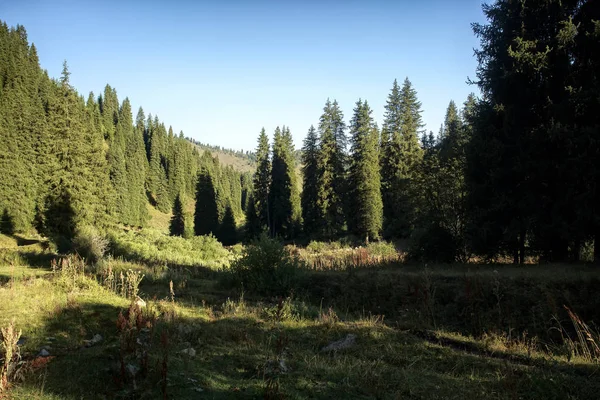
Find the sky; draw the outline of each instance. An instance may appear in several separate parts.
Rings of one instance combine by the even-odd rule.
[[[381,127],[385,102],[395,78],[400,84],[407,76],[412,83],[422,104],[425,129],[437,133],[450,99],[461,105],[469,93],[479,91],[465,81],[474,77],[477,64],[473,54],[479,43],[471,28],[471,22],[485,23],[480,0],[362,1],[321,0],[293,1],[279,0],[223,1],[86,1],[0,0],[0,18],[10,26],[25,25],[29,41],[36,44],[42,68],[52,77],[60,77],[63,60],[68,62],[72,85],[85,97],[91,91],[100,95],[107,83],[116,89],[120,100],[129,97],[136,115],[139,106],[179,132],[202,142],[234,149],[253,150],[262,126],[271,134],[278,125],[289,126],[298,149],[311,124],[317,125],[326,99],[336,99],[343,110],[346,122],[350,120],[355,103],[360,99],[368,100],[375,120]]]

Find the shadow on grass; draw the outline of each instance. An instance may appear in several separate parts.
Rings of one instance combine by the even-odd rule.
[[[272,398],[322,398],[326,399],[409,398],[593,398],[600,390],[600,382],[594,377],[597,367],[586,367],[583,374],[576,368],[552,368],[545,364],[524,364],[513,360],[499,359],[461,349],[378,324],[366,326],[351,322],[326,324],[308,320],[285,320],[281,324],[260,315],[248,315],[241,309],[239,317],[229,312],[216,317],[207,316],[204,309],[195,309],[199,315],[177,316],[163,327],[168,334],[169,351],[167,398],[187,399],[200,398],[264,398],[269,376],[277,385]],[[151,355],[148,376],[135,382],[129,381],[122,385],[115,378],[119,363],[119,341],[115,322],[122,308],[113,305],[100,303],[81,304],[68,302],[66,306],[52,312],[26,345],[31,353],[37,351],[49,335],[57,339],[50,344],[53,358],[43,369],[37,369],[15,394],[33,396],[42,392],[62,398],[161,398],[161,348],[147,348]],[[322,352],[322,348],[333,341],[344,338],[349,334],[356,335],[356,344],[349,349],[336,352]],[[99,333],[105,340],[90,348],[82,348],[83,341]],[[180,352],[193,347],[197,354],[191,358]]]

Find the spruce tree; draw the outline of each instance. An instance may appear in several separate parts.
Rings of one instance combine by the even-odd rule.
[[[170,221],[169,231],[171,236],[183,236],[185,232],[185,215],[182,200],[180,195],[177,195],[174,202],[171,220]]]
[[[282,130],[277,127],[274,135],[271,183],[269,193],[269,198],[271,225],[270,229],[273,236],[279,236],[289,239],[294,237],[298,232],[300,224],[300,200],[295,171],[294,151],[292,138],[288,128],[284,126]]]
[[[418,100],[416,92],[407,77],[400,89],[395,81],[385,107],[386,111],[383,126],[385,143],[382,144],[381,177],[383,177],[382,190],[384,209],[384,230],[387,237],[406,237],[410,235],[414,227],[419,201],[419,195],[413,182],[418,179],[418,174],[423,154],[419,141],[422,126],[421,113],[421,104]]]
[[[343,114],[335,100],[332,104],[328,99],[324,107],[319,125],[320,143],[318,162],[318,202],[320,215],[323,222],[324,232],[327,237],[333,237],[343,232],[345,225],[346,198],[345,193],[347,188],[346,179],[347,157],[346,151],[347,141],[345,134],[345,125],[343,121]]]
[[[217,196],[212,174],[212,170],[204,166],[198,177],[196,196],[196,201],[194,219],[194,231],[195,235],[206,235],[210,234],[217,235],[219,231],[219,216],[217,206]]]
[[[349,129],[351,137],[351,161],[348,178],[350,203],[348,221],[349,230],[369,243],[369,238],[378,239],[382,228],[382,220],[383,208],[381,194],[379,163],[379,133],[371,115],[372,111],[366,101],[359,100],[356,105]]]
[[[234,245],[237,241],[237,235],[235,219],[234,214],[232,208],[228,206],[225,211],[223,219],[221,223],[218,235],[218,240],[224,245],[229,246]]]
[[[269,145],[268,138],[263,127],[260,133],[258,140],[258,145],[256,150],[257,164],[257,168],[254,175],[253,182],[254,205],[257,211],[257,213],[262,229],[266,229],[270,226],[269,205],[269,192],[271,177],[271,164],[269,154]]]
[[[319,190],[318,183],[318,167],[319,146],[317,133],[314,127],[311,125],[304,143],[302,150],[302,168],[303,186],[301,202],[304,232],[309,237],[316,234],[320,231],[321,223],[319,208],[318,197]]]

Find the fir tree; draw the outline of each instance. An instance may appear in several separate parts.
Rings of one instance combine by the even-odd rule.
[[[371,116],[372,112],[367,102],[359,100],[356,105],[349,129],[351,137],[351,163],[349,173],[349,192],[350,204],[348,222],[349,229],[368,243],[370,238],[378,239],[382,226],[382,217],[383,207],[381,197],[381,192],[378,149],[379,145],[379,132]]]
[[[171,236],[183,236],[185,232],[185,215],[182,201],[180,195],[177,195],[174,202],[171,220],[170,221],[169,231]]]
[[[277,127],[274,135],[271,183],[269,193],[269,199],[271,223],[271,234],[274,236],[278,235],[285,238],[293,238],[298,231],[300,224],[300,200],[295,171],[294,152],[292,138],[288,128],[284,126],[282,130]]]
[[[386,142],[382,143],[382,158],[381,162],[382,192],[384,211],[384,230],[387,237],[407,237],[413,231],[419,200],[419,196],[412,182],[418,179],[418,173],[423,155],[422,149],[419,143],[419,135],[422,127],[421,116],[421,104],[417,99],[416,92],[407,77],[401,89],[395,81],[387,101],[383,129]]]
[[[195,235],[206,235],[211,234],[216,235],[219,231],[219,216],[217,206],[217,196],[211,171],[205,167],[200,173],[198,179],[194,220],[194,231]]]
[[[345,215],[346,169],[347,159],[346,150],[347,140],[345,134],[345,125],[343,121],[343,115],[336,101],[332,103],[327,99],[319,124],[320,144],[318,162],[318,204],[325,235],[329,237],[333,237],[342,232],[345,226]]]
[[[319,232],[321,225],[320,213],[318,201],[318,195],[319,191],[318,182],[318,164],[319,148],[318,137],[315,128],[311,126],[304,141],[304,145],[302,149],[302,166],[303,188],[301,200],[302,213],[304,226],[304,231],[309,237]]]
[[[221,223],[218,235],[218,239],[222,244],[227,246],[234,245],[237,241],[237,235],[235,219],[234,214],[232,208],[228,206],[226,209],[223,219]]]
[[[257,168],[254,175],[253,183],[254,203],[261,226],[265,228],[270,227],[269,204],[269,190],[271,178],[271,164],[269,154],[269,147],[268,138],[263,127],[258,139],[258,144],[256,152],[257,162]]]

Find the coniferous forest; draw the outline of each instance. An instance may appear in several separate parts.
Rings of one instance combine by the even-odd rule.
[[[600,387],[595,377],[600,359],[600,302],[597,298],[600,256],[600,2],[589,0],[498,0],[482,6],[485,22],[470,25],[479,45],[474,50],[477,72],[467,80],[474,90],[465,98],[449,99],[440,130],[426,129],[418,87],[400,71],[389,77],[389,91],[377,99],[356,98],[349,116],[331,93],[309,127],[279,125],[271,132],[256,126],[247,129],[257,136],[255,149],[233,150],[176,132],[155,114],[133,109],[129,98],[108,83],[99,93],[79,93],[72,81],[67,60],[59,77],[50,77],[23,25],[0,24],[0,398],[198,398],[445,398],[597,398]],[[382,116],[372,107],[374,99],[384,103]]]
[[[424,131],[417,90],[407,77],[400,85],[395,79],[387,97],[382,127],[376,125],[367,100],[358,99],[352,115],[345,118],[336,100],[327,100],[318,121],[309,129],[298,164],[291,133],[285,125],[275,130],[271,143],[266,132],[261,132],[255,154],[256,168],[253,180],[221,165],[207,153],[202,157],[190,141],[141,108],[134,115],[127,97],[119,101],[116,90],[107,84],[101,94],[80,95],[69,83],[70,72],[65,62],[61,77],[52,80],[40,67],[35,46],[28,43],[25,28],[2,25],[3,64],[1,68],[2,167],[0,207],[3,211],[5,230],[26,231],[31,229],[67,244],[82,225],[106,227],[116,224],[144,226],[148,220],[147,203],[166,213],[171,211],[178,195],[183,203],[196,199],[193,233],[198,235],[211,233],[227,245],[264,231],[287,240],[314,238],[331,240],[350,234],[361,240],[409,239],[411,255],[419,259],[448,262],[466,260],[474,256],[492,259],[502,255],[522,264],[528,255],[549,261],[579,260],[583,248],[593,247],[594,259],[599,258],[600,222],[597,191],[598,67],[597,22],[592,4],[547,4],[542,12],[533,8],[521,10],[520,3],[501,2],[485,9],[490,24],[472,27],[482,43],[476,54],[479,65],[474,81],[482,95],[449,102],[444,122],[437,134]]]

